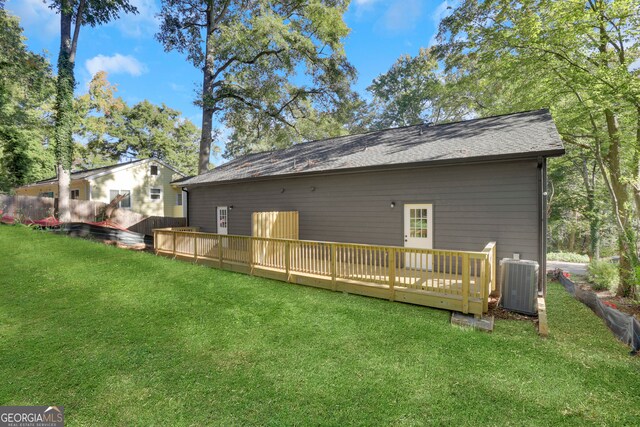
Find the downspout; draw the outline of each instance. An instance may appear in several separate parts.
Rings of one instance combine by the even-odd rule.
[[[183,200],[183,204],[187,203],[186,204],[186,226],[189,226],[190,221],[189,220],[189,210],[190,206],[189,199],[189,192],[187,188],[186,187],[182,187],[181,189],[186,195],[186,200]]]
[[[547,193],[546,188],[547,184],[546,169],[546,158],[542,157],[538,157],[537,172],[538,185],[539,211],[538,213],[540,228],[538,239],[539,249],[539,276],[538,293],[546,296],[546,243],[547,239],[546,235],[547,229],[547,220],[546,216],[547,206]]]

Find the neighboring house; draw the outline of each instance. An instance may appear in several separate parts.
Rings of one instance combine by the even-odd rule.
[[[299,211],[299,239],[459,250],[481,251],[488,242],[497,241],[498,259],[516,256],[539,262],[544,273],[546,246],[546,176],[547,158],[562,155],[565,151],[551,116],[546,109],[447,124],[410,126],[298,144],[283,150],[246,155],[200,175],[174,182],[188,191],[187,221],[190,226],[201,227],[203,231],[251,236],[251,213],[259,211]]]
[[[128,195],[120,204],[121,208],[128,209],[144,215],[151,216],[184,217],[181,188],[170,185],[172,180],[186,176],[159,159],[150,158],[130,162],[81,171],[76,171],[71,173],[70,195],[72,199],[98,201],[108,203],[120,194]],[[16,195],[54,197],[58,196],[57,178],[52,178],[16,188]]]

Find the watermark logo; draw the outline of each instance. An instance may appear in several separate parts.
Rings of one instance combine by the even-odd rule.
[[[64,427],[64,406],[0,406],[0,427]]]

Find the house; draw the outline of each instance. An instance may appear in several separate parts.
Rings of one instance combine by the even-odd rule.
[[[299,239],[464,251],[480,251],[489,242],[497,242],[497,259],[517,257],[538,262],[544,272],[546,247],[546,180],[547,158],[562,155],[565,151],[551,116],[546,109],[445,124],[408,126],[299,144],[283,150],[246,155],[200,175],[175,182],[188,193],[187,223],[206,232],[236,235],[251,235],[251,216],[253,212],[274,211],[299,211]],[[541,274],[540,288],[544,287],[544,274]]]
[[[161,160],[153,158],[139,160],[92,169],[71,172],[70,190],[72,199],[99,201],[108,203],[121,193],[130,196],[123,199],[120,203],[120,207],[148,216],[184,217],[181,188],[171,185],[173,179],[186,176]],[[58,193],[57,178],[53,177],[14,189],[16,195],[53,197],[57,197]]]

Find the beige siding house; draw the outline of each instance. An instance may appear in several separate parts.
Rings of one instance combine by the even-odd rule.
[[[150,158],[88,170],[72,172],[70,190],[72,199],[98,201],[108,203],[119,194],[126,194],[130,196],[122,201],[120,207],[145,215],[150,216],[183,217],[183,195],[180,187],[171,185],[171,181],[186,176],[174,168],[162,161],[154,158]],[[16,195],[58,197],[58,189],[56,178],[52,178],[17,188]]]

